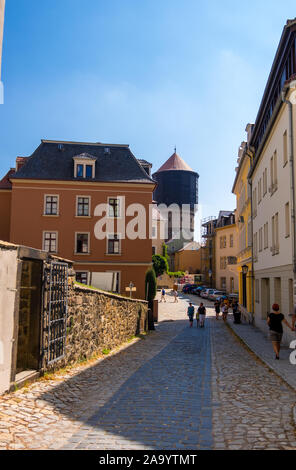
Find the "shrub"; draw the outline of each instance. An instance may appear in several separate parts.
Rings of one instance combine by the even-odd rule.
[[[157,283],[156,276],[155,272],[153,268],[151,268],[147,270],[145,278],[145,284],[146,300],[148,301],[149,307],[150,308],[152,308],[154,298],[155,298],[157,291]]]
[[[168,263],[165,257],[160,255],[153,255],[152,259],[153,263],[153,268],[157,277],[158,277],[167,272],[169,268]]]

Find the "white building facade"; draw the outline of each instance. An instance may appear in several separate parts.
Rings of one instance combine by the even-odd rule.
[[[289,110],[288,105],[284,103],[258,161],[252,175],[253,229],[253,250],[255,281],[255,321],[256,325],[267,331],[268,327],[266,323],[267,316],[271,311],[273,303],[278,303],[282,312],[288,320],[288,314],[293,313],[293,286],[294,282],[293,263],[293,244],[291,210],[292,206],[290,184],[290,165],[288,160],[289,150],[288,134],[289,130]],[[295,334],[287,329],[284,336],[284,341],[287,345],[290,341],[295,338]]]
[[[249,175],[251,186],[252,199],[254,288],[254,320],[256,325],[267,332],[268,328],[266,321],[274,303],[280,304],[280,310],[291,324],[293,319],[289,315],[294,314],[296,277],[295,218],[295,191],[296,110],[296,20],[289,20],[285,25],[266,86],[250,140],[250,148],[253,155],[253,159]],[[287,345],[295,338],[295,333],[285,326],[283,342]]]

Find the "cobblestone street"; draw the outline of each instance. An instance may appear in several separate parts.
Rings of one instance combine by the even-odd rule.
[[[188,299],[180,299],[178,303],[173,303],[173,297],[167,296],[167,303],[160,303],[160,321],[155,331],[142,339],[134,339],[108,356],[86,365],[80,365],[55,376],[35,383],[26,388],[0,398],[0,449],[198,449],[287,449],[296,448],[296,440],[293,419],[293,407],[296,401],[295,392],[242,345],[222,321],[215,321],[212,309],[208,308],[208,316],[205,329],[189,328],[186,313]]]

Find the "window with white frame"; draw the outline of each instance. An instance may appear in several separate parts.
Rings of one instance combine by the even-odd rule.
[[[116,198],[110,197],[108,199],[108,203],[109,211],[108,213],[109,217],[114,218],[119,218],[121,215],[121,209],[120,198]]]
[[[59,196],[57,195],[45,195],[44,198],[44,215],[58,215],[59,207]]]
[[[268,241],[268,222],[264,224],[264,249],[267,249],[268,247],[269,242]]]
[[[262,252],[263,248],[263,228],[260,228],[259,231],[259,252]]]
[[[283,135],[283,166],[285,166],[288,162],[288,142],[287,131],[285,131]]]
[[[89,252],[89,233],[76,233],[75,248],[75,252],[78,254],[88,254]]]
[[[267,169],[266,167],[263,173],[263,198],[267,193],[267,185],[268,187],[267,180]]]
[[[95,178],[95,166],[96,158],[91,156],[87,154],[83,154],[73,158],[74,162],[74,177],[76,178],[91,179]]]
[[[258,184],[258,203],[259,205],[262,199],[262,178],[260,178]]]
[[[112,288],[112,292],[116,293],[120,293],[120,272],[115,271],[111,272],[113,273]]]
[[[256,303],[259,303],[260,301],[260,292],[259,279],[256,279],[255,282],[255,299]]]
[[[258,235],[256,232],[254,235],[254,261],[256,262],[258,259]]]
[[[279,224],[278,213],[276,213],[275,216],[272,217],[272,245],[271,250],[273,255],[275,255],[279,253]]]
[[[230,248],[233,248],[234,244],[234,237],[232,233],[230,236]]]
[[[88,277],[89,273],[87,272],[82,272],[78,271],[77,273],[76,271],[76,281],[82,284],[83,284],[87,285],[88,283]]]
[[[254,219],[257,215],[257,188],[255,188],[253,192],[253,217]]]
[[[49,253],[57,253],[57,243],[58,233],[56,232],[47,231],[43,233],[43,250],[48,252]]]
[[[222,291],[226,290],[227,285],[226,283],[226,279],[225,277],[221,277],[220,281],[221,289],[222,290],[224,290]]]
[[[290,207],[289,202],[285,204],[285,236],[288,237],[290,236]]]
[[[107,246],[107,254],[120,254],[120,239],[118,235],[116,234],[110,234],[108,235]]]
[[[76,215],[80,217],[86,217],[90,216],[90,197],[81,196],[77,196],[76,202],[77,201]]]
[[[270,160],[270,179],[271,179],[269,191],[270,191],[271,195],[277,190],[277,152],[276,150]]]

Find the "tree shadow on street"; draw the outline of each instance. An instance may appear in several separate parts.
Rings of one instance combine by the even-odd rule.
[[[212,448],[211,383],[211,363],[210,340],[208,331],[195,328],[189,329],[187,321],[176,321],[171,323],[162,323],[157,327],[157,331],[150,336],[82,371],[75,376],[54,387],[51,391],[43,394],[40,398],[51,404],[56,410],[70,418],[81,422],[81,430],[71,438],[67,448],[97,448],[114,449],[114,441],[155,449],[185,449]],[[155,355],[151,358],[151,348],[155,349]]]

